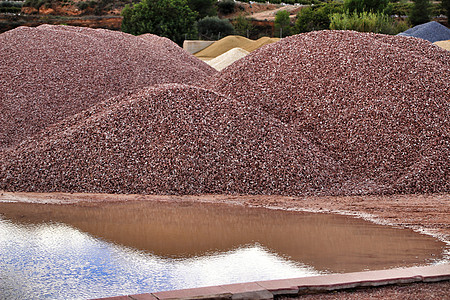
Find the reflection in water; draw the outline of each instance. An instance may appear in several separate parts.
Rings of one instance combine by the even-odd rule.
[[[0,220],[0,299],[80,299],[186,288],[266,279],[311,276],[319,273],[311,268],[286,260],[256,244],[226,252],[191,258],[164,258],[100,240],[63,224],[17,225],[5,220]]]
[[[316,275],[325,272],[346,272],[430,263],[442,259],[444,244],[430,237],[418,234],[408,230],[401,230],[336,215],[312,214],[207,204],[143,202],[63,205],[51,205],[0,203],[0,299],[82,299],[251,281]]]

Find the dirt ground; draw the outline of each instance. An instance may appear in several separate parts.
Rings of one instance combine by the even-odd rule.
[[[235,195],[204,195],[182,196],[160,195],[129,195],[46,193],[22,193],[0,192],[0,202],[8,201],[61,204],[68,204],[81,203],[85,205],[99,205],[103,202],[134,201],[185,201],[224,203],[248,206],[305,211],[343,214],[372,221],[379,224],[387,224],[412,229],[416,231],[432,235],[449,244],[450,244],[450,194],[418,195],[361,196],[343,197],[302,197]],[[450,280],[438,283],[427,283],[411,284],[403,286],[390,286],[379,288],[334,292],[326,294],[301,296],[297,299],[450,299]]]

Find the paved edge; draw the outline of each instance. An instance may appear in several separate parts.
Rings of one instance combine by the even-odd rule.
[[[450,264],[440,264],[441,265],[383,270],[325,275],[298,278],[231,284],[160,292],[103,298],[103,300],[151,300],[174,299],[256,299],[262,300],[271,299],[275,296],[284,295],[294,296],[309,293],[326,292],[336,290],[347,289],[359,287],[374,287],[386,285],[411,283],[418,282],[434,282],[450,280]]]

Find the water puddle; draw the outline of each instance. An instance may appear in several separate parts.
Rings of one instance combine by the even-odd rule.
[[[373,224],[362,220],[336,215],[304,213],[201,203],[139,202],[63,205],[7,203],[0,203],[0,299],[83,299],[160,291],[241,282],[309,276],[327,273],[347,272],[429,264],[443,259],[445,244],[433,238],[410,231]]]

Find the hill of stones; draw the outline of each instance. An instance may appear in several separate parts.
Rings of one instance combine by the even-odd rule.
[[[43,25],[36,28],[21,27],[0,35],[0,189],[5,191],[130,193],[143,194],[219,194],[343,195],[410,193],[449,193],[450,186],[450,53],[428,42],[416,38],[341,31],[322,31],[296,35],[258,49],[219,73],[167,39],[151,35],[135,36],[107,30]]]

